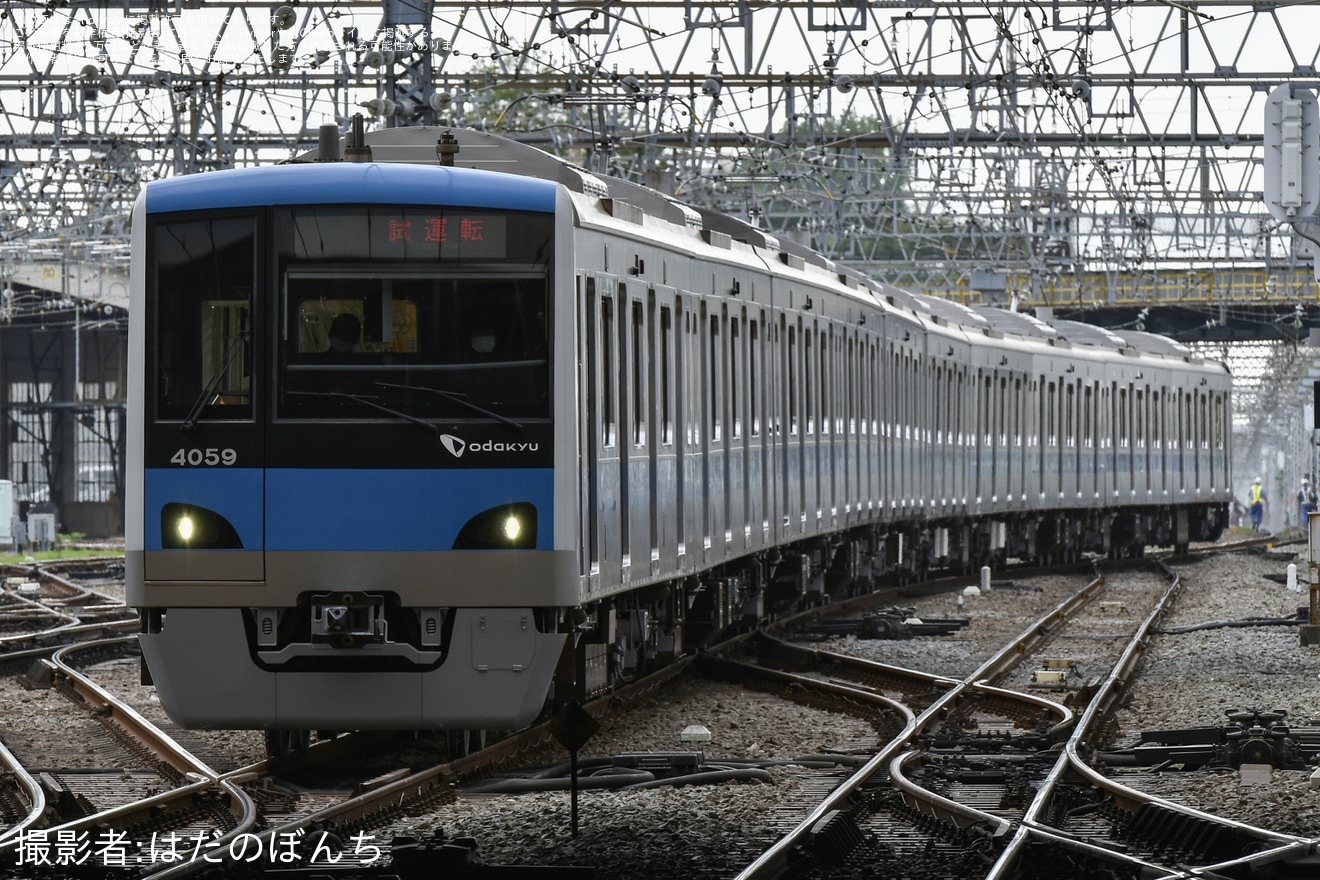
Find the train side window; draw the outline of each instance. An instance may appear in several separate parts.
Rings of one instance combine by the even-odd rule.
[[[1089,386],[1083,389],[1083,444],[1088,450],[1095,447],[1095,398],[1094,389]]]
[[[1163,418],[1160,402],[1160,393],[1156,390],[1152,389],[1149,396],[1151,416],[1149,421],[1151,440],[1151,447],[1154,451],[1162,452],[1163,448],[1162,432]]]
[[[1119,388],[1118,411],[1118,423],[1117,428],[1118,444],[1120,448],[1129,448],[1129,438],[1128,429],[1129,425],[1128,416],[1128,393],[1126,388]]]
[[[1183,423],[1187,428],[1187,433],[1184,434],[1183,445],[1186,449],[1193,449],[1196,445],[1195,424],[1192,420],[1192,393],[1187,393],[1183,398],[1183,408],[1184,412]]]
[[[788,399],[787,397],[789,435],[798,435],[798,380],[797,347],[796,327],[789,326],[788,331],[787,361],[786,366]]]
[[[1058,446],[1058,441],[1056,422],[1057,407],[1056,398],[1056,386],[1054,382],[1049,382],[1047,388],[1046,437],[1046,445],[1052,447]]]
[[[729,319],[729,350],[728,354],[729,370],[729,397],[731,428],[731,438],[740,439],[742,435],[742,418],[741,407],[743,399],[740,386],[743,376],[742,364],[746,355],[742,347],[741,324],[741,317],[736,314]]]
[[[1146,420],[1145,415],[1146,395],[1142,389],[1136,389],[1135,423],[1134,428],[1135,429],[1136,447],[1143,450],[1146,446]]]
[[[720,344],[720,316],[716,314],[709,315],[708,380],[710,431],[710,439],[717,443],[722,439],[721,398],[721,376],[720,363],[723,350]]]
[[[204,418],[252,418],[252,369],[251,300],[256,272],[256,222],[250,217],[157,223],[150,235],[154,311],[147,350],[153,361],[148,373],[153,383],[157,417],[167,419]]]
[[[1214,418],[1213,422],[1214,434],[1213,448],[1217,451],[1222,452],[1225,448],[1224,409],[1225,411],[1223,395],[1216,395],[1214,401]]]
[[[673,379],[672,374],[674,364],[672,352],[673,339],[672,318],[672,309],[668,306],[662,306],[660,310],[659,380],[660,386],[659,411],[660,415],[661,443],[665,445],[672,445],[674,432],[672,404],[671,400]]]
[[[983,384],[982,407],[982,417],[981,421],[984,447],[992,448],[995,442],[994,433],[994,425],[992,416],[993,378],[986,374]]]
[[[749,360],[749,404],[750,410],[749,423],[751,437],[759,437],[761,432],[761,409],[760,398],[762,382],[760,364],[763,355],[763,351],[759,343],[759,322],[755,319],[749,322],[748,330],[750,355]]]
[[[1023,447],[1022,402],[1022,391],[1023,383],[1021,378],[1015,378],[1013,384],[1012,413],[1012,433],[1013,445],[1018,448]]]
[[[803,333],[803,364],[804,368],[803,381],[803,400],[805,416],[805,434],[809,436],[815,433],[815,413],[816,398],[814,360],[814,333],[809,326]]]
[[[864,400],[869,424],[869,432],[872,437],[877,437],[879,432],[879,425],[876,417],[879,409],[879,400],[880,386],[878,381],[880,349],[874,343],[868,346],[870,363],[867,376],[868,380],[868,386]]]
[[[633,444],[638,447],[645,446],[647,429],[646,414],[648,410],[646,396],[647,377],[644,346],[645,336],[645,319],[643,303],[635,300],[632,304],[631,313],[631,398],[633,437]]]
[[[1011,431],[1008,422],[1008,396],[1007,392],[1008,386],[1007,379],[1001,376],[998,385],[997,425],[998,445],[1006,448],[1010,445],[1009,440]]]
[[[1066,388],[1065,423],[1065,443],[1068,448],[1073,448],[1078,444],[1075,431],[1076,403],[1075,390],[1073,384],[1068,384]]]
[[[1209,399],[1207,395],[1198,394],[1199,411],[1199,432],[1200,448],[1205,450],[1210,448],[1208,423],[1209,405]]]
[[[617,366],[615,358],[613,298],[602,296],[600,311],[600,327],[599,342],[601,354],[602,374],[601,388],[602,392],[601,407],[602,445],[607,448],[615,446],[616,430],[616,386]]]
[[[831,434],[831,423],[835,410],[832,394],[834,390],[831,386],[830,358],[832,337],[822,330],[819,340],[819,410],[820,434],[825,435]]]

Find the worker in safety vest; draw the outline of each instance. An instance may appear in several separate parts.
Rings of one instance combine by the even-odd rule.
[[[1267,494],[1263,487],[1261,477],[1256,477],[1248,493],[1248,501],[1252,531],[1260,531],[1265,508],[1268,502]]]

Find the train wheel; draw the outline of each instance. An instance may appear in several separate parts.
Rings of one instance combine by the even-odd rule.
[[[295,753],[305,753],[310,746],[311,731],[304,729],[275,729],[266,731],[266,749],[269,757],[286,758]]]

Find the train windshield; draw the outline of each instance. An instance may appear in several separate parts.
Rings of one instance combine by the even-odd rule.
[[[282,255],[278,415],[293,418],[531,421],[550,417],[548,254],[551,227],[548,218],[523,218],[473,212],[437,220],[438,210],[411,212],[370,208],[343,209],[306,208],[290,212]],[[452,248],[444,240],[417,247],[399,236],[445,236],[450,223],[460,243]],[[460,244],[475,234],[471,248]]]

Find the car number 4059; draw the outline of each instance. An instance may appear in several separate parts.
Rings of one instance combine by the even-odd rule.
[[[181,466],[231,466],[235,464],[237,459],[237,451],[232,448],[219,449],[213,448],[194,448],[186,449],[180,448],[170,458],[171,463]]]

